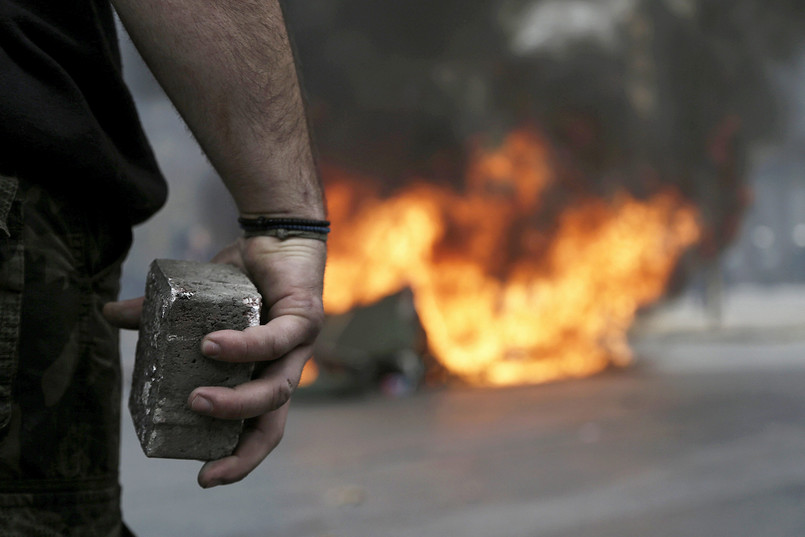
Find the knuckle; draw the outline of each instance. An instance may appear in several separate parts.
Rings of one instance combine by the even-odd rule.
[[[309,343],[316,339],[324,325],[325,321],[325,315],[323,309],[319,308],[312,308],[305,311],[301,333],[301,343]]]
[[[318,307],[320,308],[312,310],[310,327],[311,333],[314,337],[318,334],[324,325],[325,321],[325,314],[322,307]]]
[[[237,399],[235,403],[233,410],[233,417],[238,418],[244,418],[246,413],[245,403],[241,399]]]
[[[238,361],[256,361],[260,359],[264,346],[264,342],[262,341],[259,326],[253,326],[245,329],[238,338],[237,351],[236,349]]]
[[[292,383],[287,379],[285,379],[275,386],[271,401],[271,410],[275,410],[286,404],[290,400],[293,390]]]
[[[256,431],[258,441],[262,448],[260,452],[260,460],[269,454],[275,448],[279,445],[283,438],[284,434],[284,427],[270,427],[272,428]]]
[[[240,351],[240,355],[247,358],[251,358],[257,343],[256,339],[258,336],[253,332],[246,332],[246,337],[242,338],[241,343]]]
[[[245,337],[238,340],[238,347],[237,352],[241,355],[247,356],[251,349],[251,345],[248,337]]]
[[[287,350],[288,342],[288,338],[286,334],[276,334],[271,340],[268,349],[268,355],[265,357],[269,359],[277,358],[283,355]]]

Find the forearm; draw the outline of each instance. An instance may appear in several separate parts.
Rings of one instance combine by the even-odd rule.
[[[227,186],[242,214],[323,218],[325,213],[322,189],[311,149],[303,102],[294,60],[278,0],[112,0],[117,12],[140,53],[172,101]]]

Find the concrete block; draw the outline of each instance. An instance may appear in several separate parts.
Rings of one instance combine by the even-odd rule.
[[[137,434],[145,454],[150,457],[213,460],[229,455],[236,445],[242,428],[242,421],[218,419],[200,415],[189,409],[187,402],[189,394],[199,386],[234,386],[250,380],[254,364],[235,364],[208,359],[200,353],[200,342],[204,335],[220,329],[241,329],[259,324],[261,301],[258,291],[243,273],[229,265],[158,259],[152,263],[147,279],[129,406]]]

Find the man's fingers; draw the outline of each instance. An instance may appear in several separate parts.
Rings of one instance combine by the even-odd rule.
[[[248,419],[274,410],[288,402],[293,391],[293,387],[288,379],[280,378],[276,379],[257,379],[238,386],[234,388],[216,387],[210,386],[197,389],[192,392],[188,399],[189,407],[196,412],[222,419]]]
[[[200,346],[201,352],[210,358],[230,362],[256,362],[259,374],[252,380],[233,388],[203,386],[193,390],[186,403],[197,413],[223,419],[247,419],[244,431],[233,455],[205,464],[198,476],[199,484],[204,488],[239,481],[255,468],[281,441],[291,395],[298,384],[304,364],[311,355],[313,343],[324,322],[324,315],[321,300],[323,270],[326,257],[326,248],[321,242],[294,238],[282,241],[272,237],[255,237],[238,241],[236,249],[228,249],[217,256],[214,261],[234,264],[242,269],[256,285],[263,298],[263,317],[269,319],[267,324],[248,328],[242,331],[222,330],[205,335]]]
[[[210,461],[203,466],[198,476],[198,484],[204,488],[233,483],[241,480],[262,462],[265,458],[281,441],[284,431],[289,405],[287,403],[276,411],[263,415],[250,422],[245,430],[233,455],[214,461]]]
[[[224,330],[211,333],[204,337],[201,344],[201,350],[204,355],[215,359],[233,362],[257,362],[277,359],[285,355],[295,348],[313,339],[318,330],[310,320],[300,316],[288,315],[283,315],[272,320],[264,325],[249,327],[242,331],[230,330]]]
[[[135,330],[139,328],[144,297],[132,299],[106,303],[102,311],[105,318],[113,325],[119,328],[130,329]]]
[[[250,419],[278,409],[287,403],[299,382],[302,369],[311,352],[310,347],[302,347],[290,353],[280,361],[270,362],[257,378],[233,388],[210,386],[199,387],[192,392],[188,398],[188,405],[196,412],[222,419]]]

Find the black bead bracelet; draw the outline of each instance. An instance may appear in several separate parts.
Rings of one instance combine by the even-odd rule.
[[[269,218],[261,216],[254,218],[238,217],[238,222],[243,230],[245,237],[264,236],[272,236],[282,240],[294,237],[315,239],[325,242],[330,231],[330,222],[323,220],[302,219],[294,218]]]

